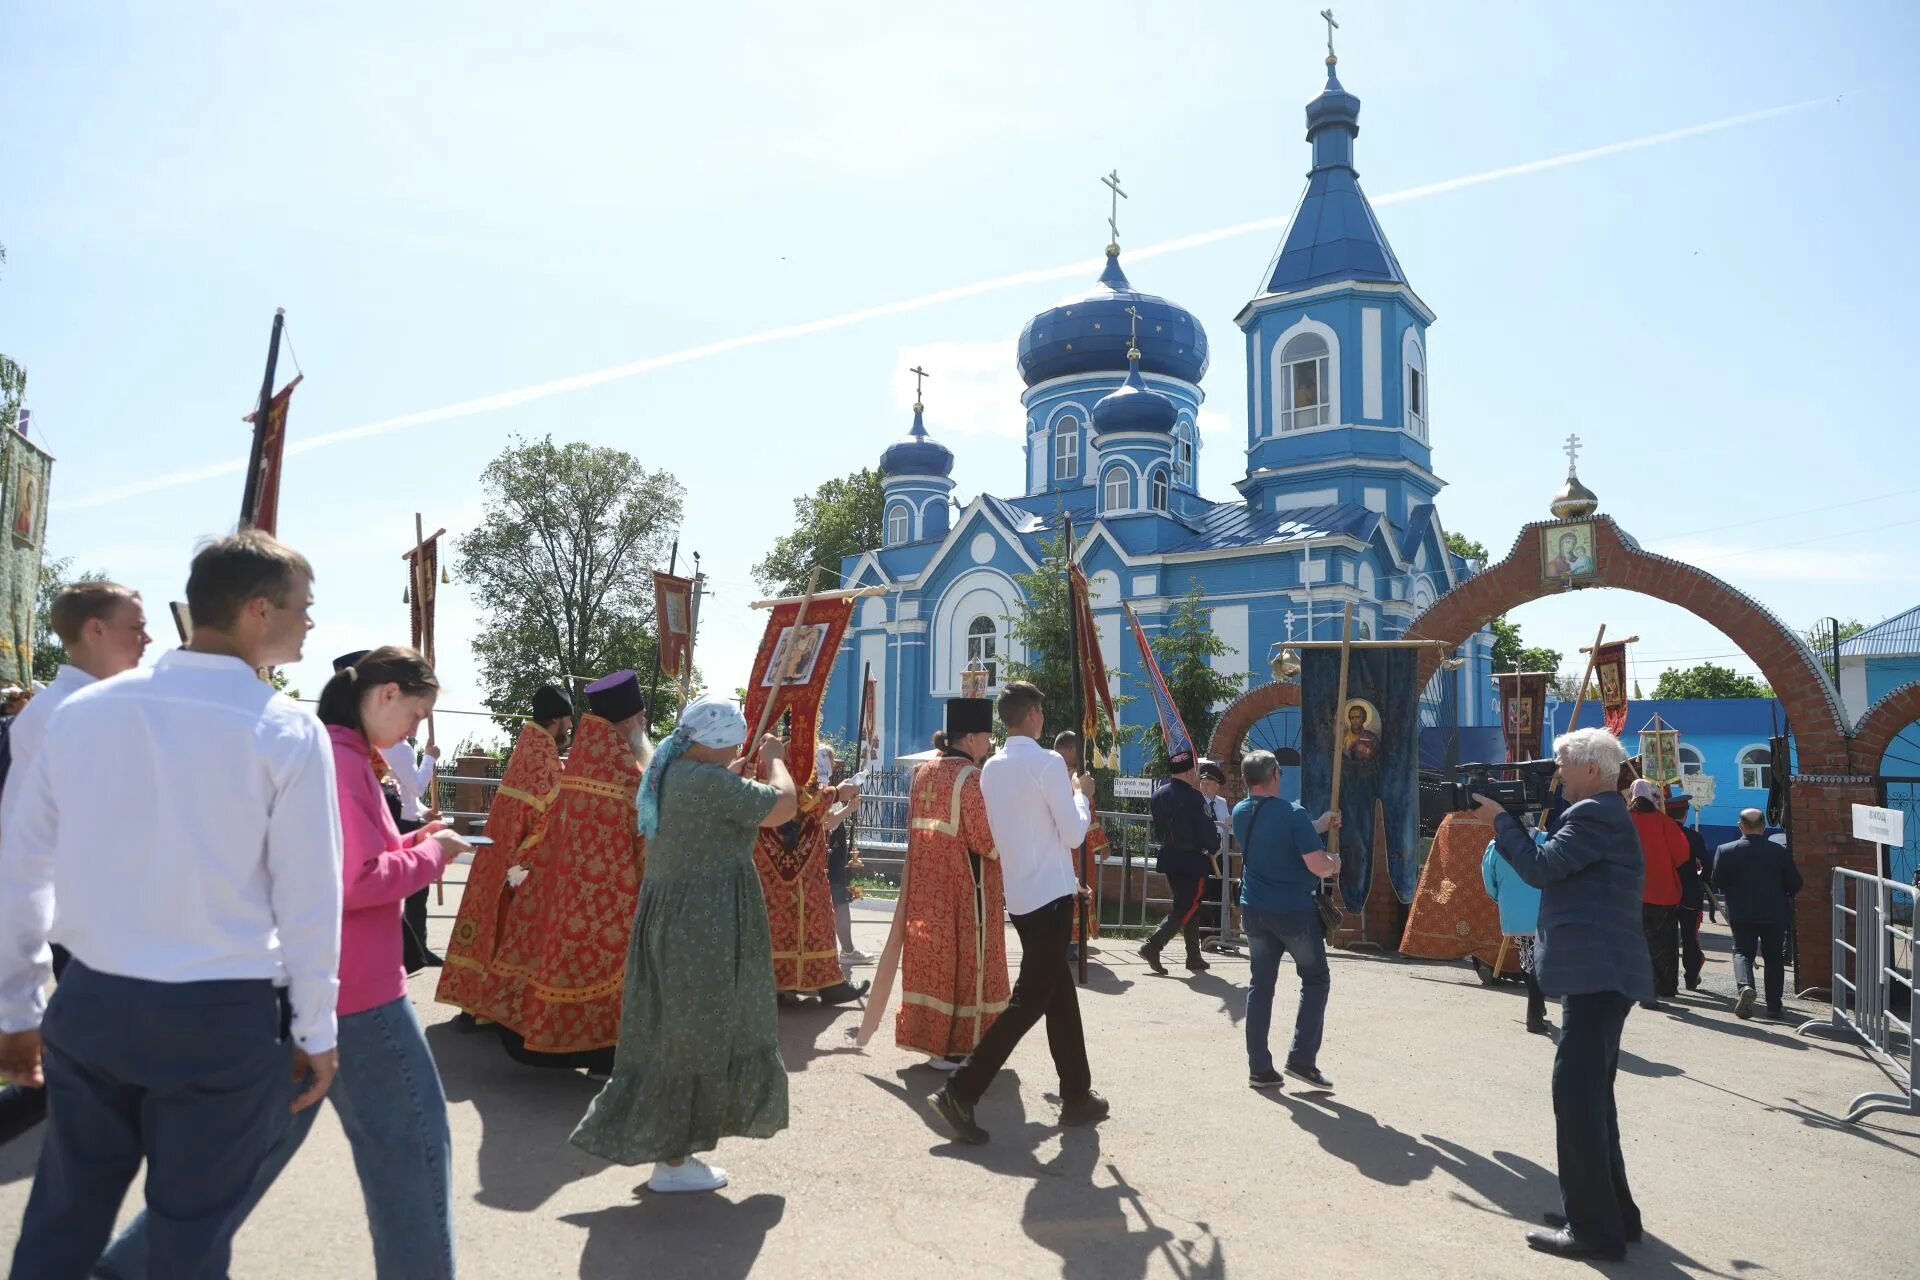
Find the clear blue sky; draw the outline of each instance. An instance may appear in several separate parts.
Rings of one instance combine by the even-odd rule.
[[[154,480],[242,462],[270,314],[283,305],[306,380],[292,405],[296,441],[1049,267],[1085,268],[676,362],[580,389],[327,444],[289,459],[281,532],[317,561],[320,627],[295,681],[314,692],[333,652],[404,636],[401,560],[416,511],[458,533],[478,516],[477,472],[513,432],[614,444],[676,474],[689,488],[684,545],[701,550],[714,584],[701,663],[715,685],[739,684],[758,636],[749,567],[784,528],[792,496],[873,460],[906,425],[910,363],[927,361],[929,426],[957,451],[962,496],[1022,483],[1013,341],[1028,315],[1089,281],[1106,234],[1102,173],[1117,166],[1130,193],[1121,226],[1134,283],[1191,307],[1214,340],[1202,485],[1220,499],[1243,466],[1245,391],[1237,312],[1281,235],[1276,227],[1148,257],[1145,247],[1290,212],[1307,166],[1301,109],[1323,81],[1321,3],[1199,5],[752,6],[510,5],[14,5],[0,22],[8,127],[0,133],[0,349],[26,364],[36,431],[57,453],[48,548],[142,588],[161,636],[195,539],[231,526],[238,476]],[[1569,430],[1590,442],[1581,470],[1609,513],[1653,549],[1696,558],[1799,624],[1830,613],[1873,621],[1920,599],[1913,390],[1919,11],[1910,4],[1367,5],[1340,6],[1341,79],[1363,102],[1358,168],[1413,285],[1440,316],[1429,344],[1442,521],[1501,553],[1560,485]],[[1574,650],[1602,622],[1640,637],[1638,676],[1733,648],[1714,628],[1670,607],[1610,591],[1533,604],[1516,615],[1529,641]],[[1728,128],[1394,202],[1389,194],[1801,102],[1810,106]],[[440,650],[449,708],[477,705],[462,629],[473,617],[457,583],[444,594]]]

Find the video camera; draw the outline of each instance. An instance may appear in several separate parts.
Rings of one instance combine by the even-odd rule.
[[[1476,808],[1475,795],[1486,795],[1516,817],[1543,811],[1551,801],[1552,780],[1559,766],[1553,758],[1502,763],[1469,763],[1456,766],[1451,781],[1441,774],[1423,773],[1420,782],[1421,827],[1431,832],[1448,813],[1468,812]]]

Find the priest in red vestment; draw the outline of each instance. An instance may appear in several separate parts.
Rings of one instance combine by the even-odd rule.
[[[997,1015],[1006,1008],[1010,992],[1005,943],[1005,901],[1001,873],[980,785],[979,763],[992,751],[992,702],[982,698],[959,698],[946,702],[946,745],[941,758],[917,770],[910,787],[908,850],[899,905],[902,1002],[895,1023],[897,1046],[928,1055],[936,1069],[952,1070],[974,1049]]]
[[[753,849],[770,927],[776,990],[785,1001],[816,995],[822,1004],[837,1005],[860,999],[870,983],[849,984],[841,966],[832,893],[828,873],[829,848],[827,836],[830,816],[841,816],[857,801],[842,795],[839,788],[822,788],[817,779],[798,788],[798,815],[778,828],[761,828]]]
[[[646,733],[645,703],[636,674],[623,670],[586,686],[589,705],[564,766],[538,864],[514,893],[504,915],[485,1007],[477,1012],[499,1022],[510,1055],[532,1064],[610,1069],[620,1020],[627,950],[644,868],[644,843],[637,831],[636,794],[653,747]]]
[[[485,834],[492,844],[479,846],[472,859],[435,998],[465,1011],[459,1022],[470,1028],[485,998],[512,867],[530,868],[537,863],[551,807],[557,796],[561,773],[561,751],[571,730],[572,704],[563,690],[551,685],[537,689],[532,700],[532,718],[524,725],[488,812]]]

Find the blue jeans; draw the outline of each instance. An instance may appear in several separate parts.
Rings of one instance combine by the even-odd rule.
[[[1302,983],[1294,1034],[1286,1062],[1297,1067],[1315,1068],[1323,1032],[1325,1011],[1330,990],[1330,970],[1326,955],[1324,931],[1317,911],[1311,907],[1277,913],[1243,906],[1240,919],[1250,947],[1251,977],[1244,1021],[1250,1072],[1256,1074],[1275,1070],[1268,1040],[1281,954],[1291,953]]]
[[[340,1069],[325,1099],[332,1104],[350,1143],[372,1237],[378,1280],[451,1280],[455,1273],[450,1180],[450,1140],[444,1094],[432,1057],[408,997],[338,1019]],[[298,1151],[318,1114],[318,1106],[282,1117],[277,1140],[230,1224],[236,1230]],[[143,1213],[114,1241],[95,1268],[96,1280],[131,1280],[171,1273],[152,1267],[149,1223]]]
[[[49,1106],[46,1131],[10,1274],[13,1280],[79,1280],[97,1258],[143,1159],[146,1163],[145,1200],[151,1220],[151,1273],[186,1280],[216,1280],[226,1274],[236,1217],[290,1098],[291,1049],[284,1036],[284,1006],[272,983],[264,979],[161,983],[99,973],[75,959],[54,993],[41,1029]]]

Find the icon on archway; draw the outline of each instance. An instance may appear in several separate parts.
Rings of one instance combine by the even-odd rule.
[[[1594,550],[1594,527],[1590,522],[1564,525],[1551,525],[1541,529],[1543,576],[1550,581],[1591,576],[1597,572]]]

